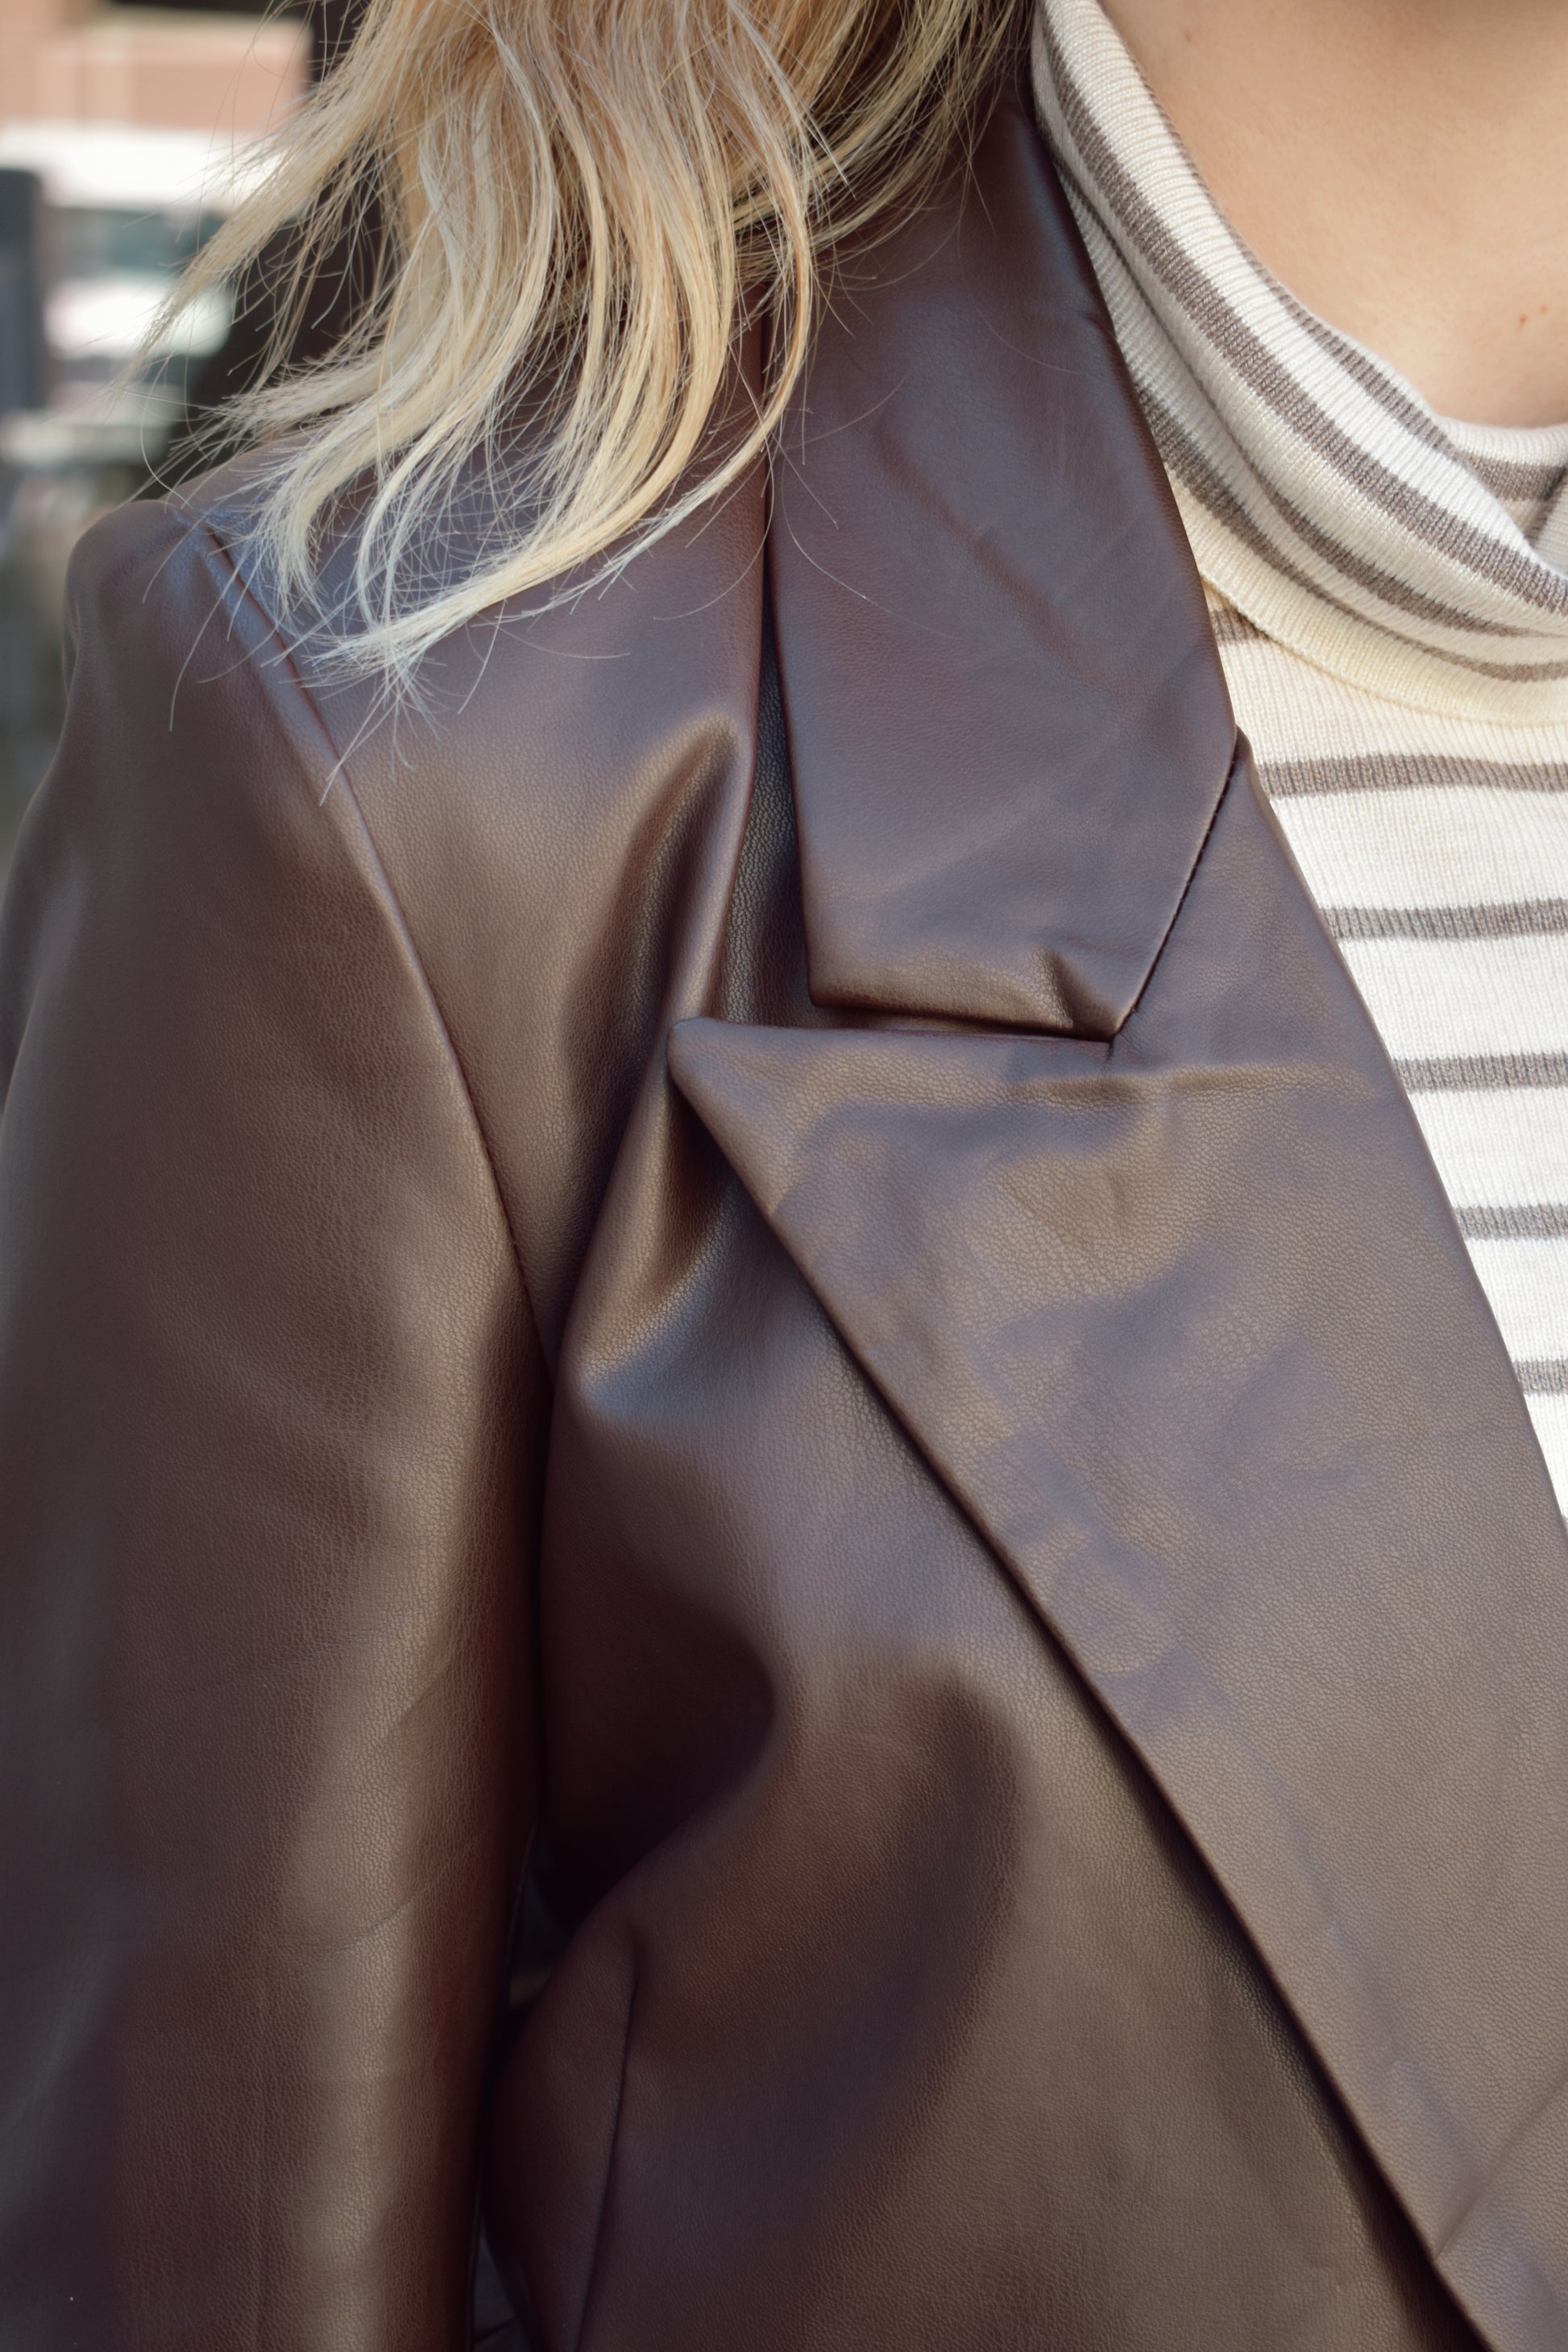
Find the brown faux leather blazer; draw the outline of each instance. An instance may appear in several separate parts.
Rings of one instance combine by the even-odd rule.
[[[978,164],[838,299],[773,474],[568,611],[457,638],[427,670],[428,721],[310,688],[245,562],[233,481],[99,526],[75,572],[76,676],[63,753],[26,830],[4,934],[0,1177],[0,2347],[16,2352],[447,2352],[499,2329],[498,2275],[547,2352],[1552,2352],[1568,2346],[1568,1550],[1524,1409],[1416,1128],[1237,745],[1198,583],[1084,259],[1028,117],[1005,105]]]

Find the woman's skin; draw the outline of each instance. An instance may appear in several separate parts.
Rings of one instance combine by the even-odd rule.
[[[1104,0],[1222,209],[1257,253],[1307,306],[1399,367],[1440,414],[1474,422],[1531,425],[1568,421],[1568,0]]]

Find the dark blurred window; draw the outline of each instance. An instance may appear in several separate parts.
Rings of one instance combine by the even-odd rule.
[[[56,279],[82,279],[114,274],[171,277],[184,268],[219,226],[221,215],[213,211],[175,216],[165,213],[73,205],[53,208],[47,219],[47,240],[50,274]],[[140,0],[122,0],[122,5],[140,5]]]
[[[44,322],[46,268],[42,185],[35,173],[18,169],[0,169],[0,414],[41,405],[46,394],[47,373]]]

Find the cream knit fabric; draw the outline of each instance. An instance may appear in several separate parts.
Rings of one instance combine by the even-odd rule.
[[[1562,1501],[1568,1507],[1568,425],[1533,432],[1441,421],[1393,369],[1306,311],[1258,262],[1219,214],[1098,0],[1037,0],[1034,58],[1037,103],[1205,579],[1231,697],[1293,851],[1407,1087],[1513,1360]]]

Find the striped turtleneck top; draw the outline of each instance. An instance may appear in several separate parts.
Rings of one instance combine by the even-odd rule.
[[[1036,102],[1192,543],[1239,724],[1252,744],[1263,786],[1410,1097],[1512,1360],[1562,1503],[1568,1510],[1568,428],[1485,428],[1441,420],[1394,370],[1298,304],[1227,226],[1098,0],[1037,0],[1034,46]]]

